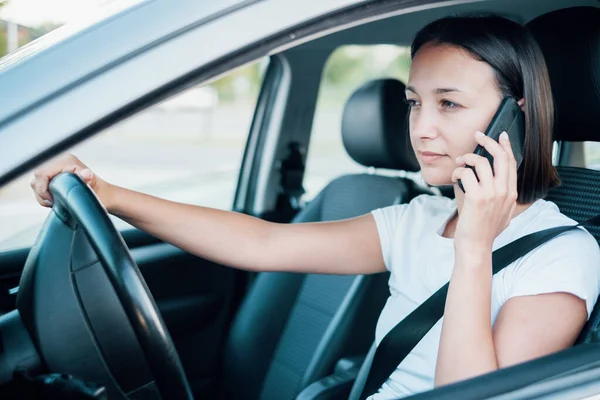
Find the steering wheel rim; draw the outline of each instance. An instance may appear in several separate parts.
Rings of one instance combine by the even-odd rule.
[[[155,302],[136,263],[122,237],[110,219],[106,210],[94,193],[78,176],[72,173],[61,173],[52,179],[49,188],[54,200],[53,211],[64,221],[72,220],[81,226],[90,244],[96,253],[135,333],[161,396],[170,399],[193,399],[191,390],[174,344]]]

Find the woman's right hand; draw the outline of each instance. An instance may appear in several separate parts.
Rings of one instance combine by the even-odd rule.
[[[44,164],[34,171],[34,177],[31,183],[36,199],[42,206],[51,207],[53,203],[52,195],[49,190],[49,183],[55,176],[63,172],[71,172],[77,174],[94,191],[101,202],[107,206],[109,196],[110,184],[100,178],[96,175],[84,164],[76,157],[71,154],[67,154]]]

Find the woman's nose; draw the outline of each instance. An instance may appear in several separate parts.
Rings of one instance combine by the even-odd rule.
[[[434,112],[428,111],[423,107],[417,112],[411,113],[410,120],[410,124],[411,134],[419,139],[432,139],[437,137],[439,131],[437,125],[437,119]]]

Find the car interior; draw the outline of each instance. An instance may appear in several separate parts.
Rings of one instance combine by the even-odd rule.
[[[556,203],[564,214],[580,222],[600,214],[600,171],[587,168],[584,155],[585,142],[598,142],[600,99],[600,3],[595,0],[496,0],[461,4],[450,2],[434,8],[416,8],[341,27],[271,55],[248,138],[258,137],[253,155],[246,149],[241,174],[249,173],[251,185],[231,209],[275,221],[290,223],[329,221],[355,217],[385,206],[406,203],[420,194],[453,196],[449,188],[431,188],[413,177],[419,169],[408,138],[404,82],[392,77],[364,81],[347,100],[339,126],[347,154],[370,172],[345,174],[329,182],[315,198],[302,207],[290,207],[298,193],[285,188],[301,189],[304,166],[323,70],[331,53],[342,46],[391,44],[409,47],[413,35],[428,22],[452,13],[491,12],[506,16],[528,27],[542,48],[548,67],[556,109],[554,160],[562,182],[546,198]],[[377,319],[389,294],[387,273],[355,276],[278,273],[249,274],[201,259],[139,231],[131,230],[121,232],[167,326],[194,397],[255,400],[358,398],[369,368]],[[0,384],[11,380],[17,367],[45,372],[49,369],[110,383],[107,388],[111,397],[150,398],[144,389],[152,379],[139,348],[122,353],[123,344],[114,344],[116,334],[127,344],[131,329],[115,333],[101,345],[103,356],[92,355],[95,349],[68,342],[59,326],[74,326],[81,313],[69,305],[79,294],[59,296],[38,288],[44,279],[67,283],[67,276],[50,275],[33,278],[22,275],[25,264],[34,264],[44,255],[82,266],[98,260],[81,231],[65,233],[64,249],[71,249],[70,234],[82,247],[57,256],[58,249],[33,247],[0,253],[0,320],[12,329],[0,330]],[[566,351],[411,397],[416,399],[488,398],[543,385],[545,380],[600,366],[600,307],[598,303],[575,345]],[[19,304],[12,288],[36,292],[35,306],[53,315],[53,325],[32,328],[26,321],[39,321],[32,304]],[[117,321],[125,317],[122,311],[107,316],[108,308],[98,309],[93,297],[82,299],[96,329],[101,331],[104,319]],[[261,156],[271,164],[271,176],[263,177],[256,171],[244,171],[245,166]],[[41,358],[33,349],[29,336],[33,330],[45,343]],[[284,163],[293,149],[299,149],[300,163]],[[102,281],[90,273],[80,288]],[[600,227],[588,227],[589,232],[600,241]],[[285,80],[288,90],[285,97],[278,92]],[[47,221],[42,236],[56,221]],[[399,10],[401,2],[389,2]],[[22,318],[28,331],[17,322]],[[277,145],[268,147],[269,137]],[[294,182],[283,182],[287,175]]]

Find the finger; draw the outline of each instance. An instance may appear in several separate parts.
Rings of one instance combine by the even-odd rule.
[[[506,170],[507,178],[506,178],[507,196],[509,201],[516,201],[517,192],[518,188],[518,176],[516,163],[509,138],[505,131],[500,137],[500,143],[503,148],[505,148],[506,157],[507,157],[506,166]]]
[[[476,141],[482,146],[495,158],[501,154],[505,152],[505,150],[500,144],[500,143],[490,137],[483,134],[482,132],[478,131],[475,135]]]
[[[515,169],[516,169],[516,161],[510,140],[509,135],[505,132],[503,132],[500,136],[499,142],[502,147],[506,153],[509,161],[509,164],[513,164]]]
[[[76,161],[75,157],[69,154],[50,160],[43,164],[37,169],[34,172],[34,176],[37,178],[44,176],[53,177],[61,172],[62,172],[64,165],[76,165],[77,159]]]
[[[472,153],[468,153],[458,158],[457,157],[457,162],[462,163],[474,167],[481,186],[485,188],[489,188],[493,187],[494,183],[494,174],[488,159],[482,156]]]
[[[53,203],[51,201],[43,199],[38,195],[35,193],[34,193],[36,201],[41,205],[45,207],[52,207]]]
[[[65,166],[61,172],[70,172],[75,174],[79,176],[83,181],[85,183],[92,186],[95,176],[91,170],[78,165],[68,165],[70,166]]]
[[[47,200],[42,199],[38,194],[36,191],[36,180],[37,179],[33,178],[30,183],[30,187],[31,187],[35,198],[38,203],[43,206],[47,206]]]
[[[469,169],[465,169],[460,178],[464,188],[466,193],[467,192],[471,194],[475,194],[477,192],[481,190],[479,183],[473,171]]]
[[[464,188],[466,193],[474,194],[481,190],[481,188],[473,171],[469,168],[457,168],[453,173],[453,182],[458,182],[458,180],[461,180],[463,188]]]
[[[510,167],[507,154],[505,152],[494,158],[494,173],[495,175],[494,186],[496,194],[496,197],[500,198],[505,199],[510,190],[509,189],[509,183]]]
[[[61,166],[61,170],[54,167],[44,170],[39,170],[34,173],[35,177],[31,184],[32,188],[33,188],[36,195],[40,197],[42,201],[47,202],[47,204],[41,204],[44,205],[49,206],[53,204],[53,198],[51,193],[49,189],[49,184],[51,179],[56,175],[61,172],[74,172],[78,167],[75,165],[70,165],[62,167]]]
[[[72,173],[80,177],[84,182],[84,183],[88,183],[81,172],[85,169],[78,165],[68,165],[64,167],[63,168],[61,172],[65,172]]]
[[[72,173],[76,173],[79,167],[78,166],[74,164],[69,164],[71,165],[67,165],[63,166],[59,173],[68,172]]]
[[[47,201],[51,204],[53,202],[53,198],[50,192],[48,187],[49,183],[49,180],[47,176],[40,176],[39,178],[35,179],[34,184],[34,191],[43,201]]]
[[[86,168],[84,170],[83,168],[79,174],[80,178],[81,177],[84,182],[93,187],[95,183],[95,175],[90,169]]]
[[[508,191],[509,159],[506,149],[506,143],[501,139],[497,142],[489,136],[486,136],[479,132],[475,136],[479,144],[480,144],[493,156],[494,178],[494,185],[496,193],[496,196],[506,197]]]
[[[461,173],[464,168],[465,167],[459,167],[454,170],[451,177],[451,181],[454,183],[458,183],[457,182]]]
[[[515,159],[510,139],[507,132],[503,131],[500,136],[499,139],[499,143],[503,150],[508,154],[509,158]]]

